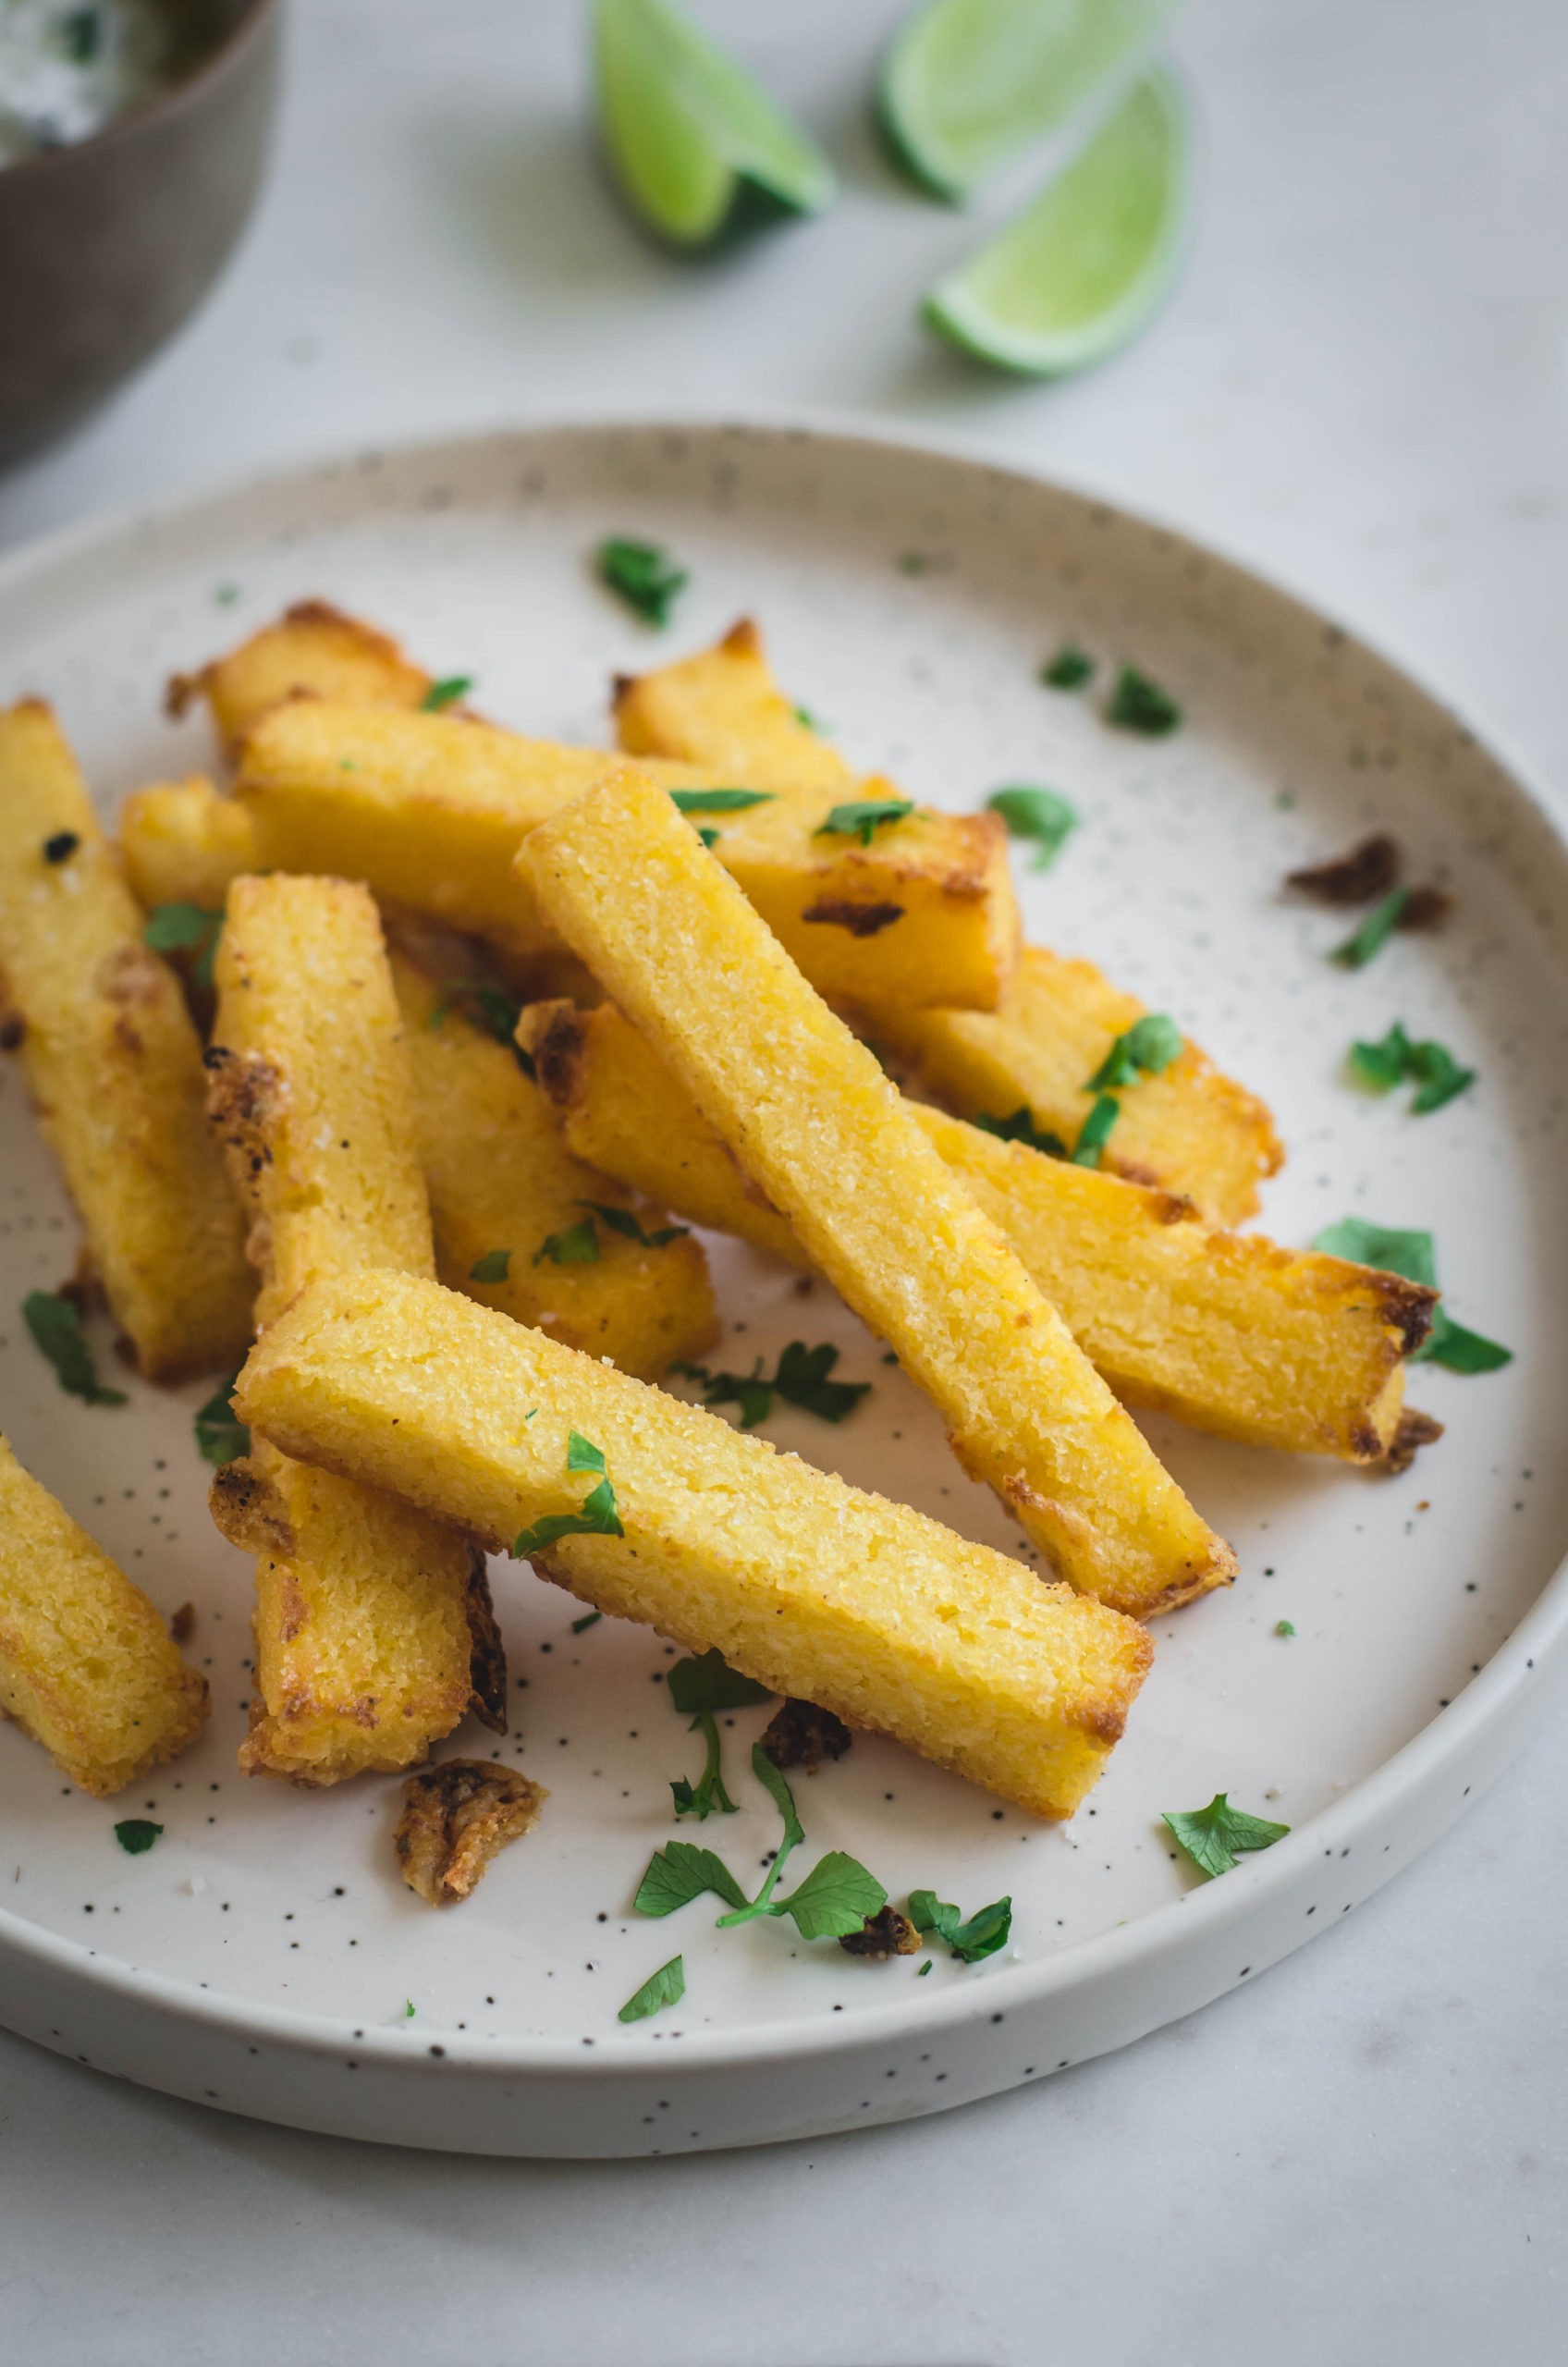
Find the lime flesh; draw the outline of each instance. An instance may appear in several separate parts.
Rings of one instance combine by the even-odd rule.
[[[821,212],[836,195],[836,178],[820,151],[732,61],[666,0],[595,0],[594,22],[596,93],[601,136],[620,185],[639,215],[663,236],[684,246],[704,243],[725,228],[745,183],[790,212]]]
[[[1178,250],[1185,176],[1186,138],[1179,93],[1164,75],[1145,79],[1061,177],[1009,227],[933,289],[924,307],[929,323],[963,349],[998,366],[1032,375],[1057,375],[1088,367],[1124,344],[1150,317],[1171,280]]]
[[[1150,44],[1171,11],[1173,0],[930,0],[899,31],[885,62],[878,92],[882,122],[898,153],[918,179],[937,194],[958,202],[989,173],[1058,131],[1119,66]]]

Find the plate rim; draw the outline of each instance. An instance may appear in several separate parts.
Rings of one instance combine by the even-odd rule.
[[[337,2055],[347,2044],[378,2066],[512,2077],[570,2074],[599,2085],[658,2068],[662,2079],[827,2058],[918,2035],[947,2033],[993,2013],[1045,2008],[1066,1992],[1133,1975],[1144,1962],[1167,1956],[1177,1931],[1211,1943],[1288,1893],[1319,1853],[1339,1854],[1464,1767],[1468,1755],[1568,1658],[1568,1553],[1563,1556],[1527,1611],[1463,1691],[1348,1793],[1219,1882],[1201,1883],[1135,1919],[1029,1964],[987,1968],[986,1979],[930,1999],[894,1997],[839,2017],[773,2019],[730,2030],[684,2031],[655,2055],[647,2030],[608,2029],[592,2040],[552,2034],[512,2036],[439,2029],[435,2061],[428,2033],[251,2001],[89,1947],[0,1907],[0,1952],[233,2038],[269,2040],[298,2052]],[[379,463],[428,469],[491,446],[669,435],[781,438],[937,460],[1109,511],[1119,526],[1158,533],[1180,552],[1222,567],[1305,622],[1332,626],[1352,651],[1394,677],[1469,737],[1568,864],[1568,832],[1491,717],[1462,712],[1426,681],[1422,669],[1243,558],[1152,512],[989,449],[972,435],[820,406],[736,411],[732,407],[585,411],[568,420],[544,412],[418,437],[339,446],[230,477],[214,474],[177,495],[129,500],[28,540],[0,556],[0,597],[34,574],[149,529],[196,521],[202,511],[353,474],[373,452]]]

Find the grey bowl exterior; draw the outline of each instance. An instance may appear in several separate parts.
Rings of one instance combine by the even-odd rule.
[[[281,24],[280,0],[227,0],[228,30],[212,55],[185,82],[77,146],[53,151],[0,170],[0,463],[14,460],[78,424],[171,335],[199,304],[228,258],[251,213],[260,185],[277,88]]]

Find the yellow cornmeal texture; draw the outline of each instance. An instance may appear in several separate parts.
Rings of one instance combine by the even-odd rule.
[[[993,1012],[865,1007],[866,1028],[875,1040],[917,1063],[927,1085],[962,1116],[1009,1117],[1027,1107],[1037,1128],[1072,1146],[1096,1098],[1086,1087],[1116,1039],[1145,1013],[1146,1006],[1114,987],[1093,964],[1028,947],[998,1007]],[[1243,1222],[1258,1209],[1258,1182],[1278,1171],[1285,1157],[1265,1104],[1219,1072],[1189,1042],[1168,1071],[1119,1092],[1120,1114],[1099,1160],[1103,1170],[1191,1198],[1209,1220],[1226,1226]]]
[[[247,733],[270,707],[304,693],[371,705],[417,708],[431,688],[431,677],[408,660],[398,644],[381,632],[318,600],[293,605],[279,621],[258,632],[227,656],[213,661],[192,677],[174,676],[166,690],[169,711],[178,716],[198,696],[205,696],[225,751],[235,756]]]
[[[221,913],[232,879],[257,867],[252,827],[245,807],[218,793],[209,779],[195,776],[179,782],[154,784],[129,796],[119,816],[119,841],[127,879],[140,902],[147,912],[165,903],[187,902]]]
[[[1361,1462],[1378,1459],[1393,1439],[1403,1398],[1404,1355],[1425,1337],[1432,1293],[1345,1261],[1207,1227],[1188,1202],[1001,1141],[939,1111],[910,1103],[909,1113],[1003,1233],[1103,1378],[1125,1402],[1168,1412],[1194,1427],[1255,1444]],[[764,1203],[673,1074],[613,1004],[583,1013],[562,1002],[531,1006],[519,1026],[572,1149],[700,1224],[736,1234],[795,1264],[808,1263],[789,1222]]]
[[[945,1415],[955,1451],[972,1476],[989,1483],[1059,1574],[1113,1606],[1145,1617],[1231,1578],[1235,1558],[1189,1505],[993,1224],[943,1164],[871,1054],[814,993],[769,932],[653,785],[628,770],[587,792],[523,843],[518,865],[548,915],[671,1068],[847,1302],[898,1351],[902,1364]]]
[[[243,1258],[243,1228],[204,1122],[204,1083],[199,1042],[176,976],[142,942],[143,917],[100,829],[70,751],[46,705],[27,701],[0,717],[0,1041],[18,1050],[28,1088],[85,1228],[92,1259],[115,1318],[147,1377],[168,1380],[234,1365],[249,1341],[253,1278]],[[70,836],[77,845],[55,863],[44,855],[46,841]]]
[[[208,1712],[208,1684],[184,1663],[154,1607],[44,1488],[26,1472],[0,1436],[0,1709],[24,1727],[71,1781],[94,1797],[106,1797],[186,1748],[199,1734]]]
[[[688,1233],[655,1248],[625,1236],[591,1211],[590,1202],[627,1211],[648,1235],[669,1226],[668,1215],[570,1154],[538,1086],[522,1073],[510,1048],[470,1024],[459,1003],[440,1012],[444,992],[411,963],[393,954],[393,975],[411,1060],[420,1148],[434,1228],[436,1273],[444,1282],[571,1346],[611,1360],[621,1369],[649,1380],[711,1347],[719,1329],[704,1254]],[[542,1252],[544,1242],[590,1220],[599,1250],[595,1261],[558,1264]],[[510,1251],[505,1281],[474,1280],[472,1267],[497,1249]]]
[[[514,958],[529,962],[559,942],[508,867],[524,835],[619,763],[606,752],[522,738],[472,719],[300,701],[273,710],[249,736],[236,791],[253,818],[258,859],[265,867],[325,872],[363,879],[380,899],[489,938]],[[718,831],[715,852],[823,992],[893,1004],[906,999],[986,1008],[995,1005],[1016,961],[1017,918],[998,819],[919,812],[876,833],[871,846],[817,832],[834,800],[820,791],[769,793],[768,803],[735,814],[695,814],[692,823]],[[745,786],[721,769],[662,761],[644,768],[665,789]]]
[[[743,618],[714,647],[641,676],[616,679],[614,703],[619,745],[630,754],[680,759],[729,771],[734,779],[758,789],[826,790],[842,798],[852,794],[853,774],[838,752],[805,722],[774,679],[756,624]]]
[[[215,969],[220,1001],[214,1034],[214,1114],[236,1185],[252,1213],[252,1248],[263,1269],[258,1317],[264,1327],[313,1276],[382,1265],[434,1273],[430,1220],[419,1163],[410,1065],[374,906],[363,888],[337,880],[277,877],[236,881]],[[434,1522],[339,1478],[298,1467],[260,1441],[252,1459],[220,1471],[212,1497],[214,1518],[233,1542],[256,1554],[256,1680],[251,1724],[240,1765],[316,1784],[413,1764],[464,1715],[472,1692],[472,1552],[467,1541]]]
[[[753,1679],[885,1734],[1042,1817],[1069,1816],[1100,1772],[1153,1651],[1138,1626],[904,1507],[858,1491],[727,1424],[427,1282],[372,1272],[312,1286],[258,1345],[239,1383],[243,1417],[291,1452],[407,1497],[501,1547],[543,1515],[576,1510],[589,1479],[564,1470],[570,1431],[575,1429],[604,1453],[625,1536],[572,1535],[535,1558],[535,1567],[597,1609],[639,1620],[691,1649],[715,1648]]]

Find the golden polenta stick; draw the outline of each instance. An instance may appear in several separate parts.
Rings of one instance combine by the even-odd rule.
[[[171,677],[165,696],[168,713],[178,717],[197,696],[205,696],[226,753],[236,756],[247,732],[271,706],[304,693],[362,705],[417,708],[432,689],[432,678],[408,659],[398,644],[387,635],[317,599],[292,605],[277,622],[257,632],[227,655],[209,663],[194,675]]]
[[[209,779],[194,775],[182,781],[155,784],[131,794],[119,813],[119,840],[126,875],[134,894],[147,912],[168,903],[185,902],[221,913],[231,880],[258,867],[251,822],[246,807],[220,794]]]
[[[804,721],[773,677],[757,625],[741,618],[714,647],[641,676],[615,678],[614,708],[620,747],[632,755],[674,758],[717,768],[754,788],[823,790],[839,797],[853,796],[853,773],[837,751]]]
[[[276,876],[234,882],[215,970],[220,1000],[211,1052],[214,1122],[252,1220],[251,1248],[264,1275],[257,1307],[263,1329],[313,1276],[386,1266],[433,1273],[430,1217],[419,1164],[410,1064],[374,906],[364,889],[343,881]],[[262,1440],[251,1456],[223,1467],[212,1486],[213,1516],[230,1541],[256,1555],[255,1686],[242,1767],[319,1785],[413,1764],[474,1705],[491,1724],[504,1727],[504,1671],[480,1556],[467,1538],[372,1490],[293,1463]]]
[[[472,1024],[466,1013],[487,1004],[441,987],[407,959],[393,953],[393,976],[411,1061],[420,1153],[430,1200],[437,1275],[447,1284],[641,1377],[656,1378],[675,1360],[693,1358],[714,1343],[719,1329],[704,1256],[689,1233],[670,1226],[667,1214],[570,1155],[538,1085],[523,1073],[510,1044]]]
[[[380,899],[490,938],[515,958],[529,961],[557,941],[508,867],[522,836],[618,763],[607,752],[529,740],[467,718],[300,701],[274,709],[249,735],[236,791],[253,816],[259,861],[269,866],[362,877]],[[919,810],[870,834],[822,829],[835,801],[827,792],[766,791],[755,805],[692,810],[692,824],[717,833],[714,851],[821,992],[883,1003],[911,1000],[991,1008],[1016,962],[1018,926],[1002,826],[996,816],[954,816]],[[662,761],[646,768],[664,789],[686,795],[745,788],[719,770]]]
[[[200,1733],[209,1708],[207,1680],[185,1665],[155,1608],[42,1485],[27,1473],[0,1436],[0,1711],[18,1722],[76,1784],[94,1797],[106,1797],[186,1748]]]
[[[1001,1140],[934,1109],[906,1103],[909,1114],[1003,1233],[1102,1377],[1125,1403],[1170,1413],[1194,1427],[1246,1442],[1366,1463],[1385,1459],[1399,1432],[1406,1357],[1427,1334],[1434,1294],[1396,1276],[1205,1225],[1192,1203]],[[760,1197],[675,1076],[612,1003],[584,1013],[560,1001],[530,1006],[519,1025],[572,1150],[704,1226],[733,1233],[794,1263],[807,1262],[789,1223]]]
[[[1060,1575],[1115,1607],[1146,1617],[1231,1578],[1235,1558],[1190,1506],[991,1221],[946,1167],[871,1054],[817,997],[719,865],[711,862],[656,788],[629,769],[589,791],[524,840],[517,865],[552,921],[659,1052],[846,1301],[899,1352],[900,1361],[943,1412],[964,1468],[990,1484]]]
[[[378,1271],[312,1284],[260,1342],[239,1382],[242,1417],[292,1453],[405,1497],[502,1548],[540,1517],[578,1512],[585,1482],[565,1467],[572,1430],[601,1451],[623,1533],[568,1535],[533,1557],[539,1572],[602,1610],[642,1621],[693,1649],[715,1648],[753,1679],[884,1733],[1043,1817],[1069,1816],[1099,1773],[1152,1655],[1147,1635],[1131,1623],[907,1508],[859,1491],[751,1436],[429,1282]]]
[[[1007,1119],[1026,1109],[1037,1131],[1073,1144],[1096,1098],[1087,1085],[1117,1038],[1145,1014],[1145,1005],[1115,988],[1091,963],[1062,959],[1040,948],[1026,948],[998,1006],[991,1012],[866,1006],[864,1016],[873,1040],[914,1062],[927,1085],[962,1116]],[[1120,1113],[1099,1159],[1103,1170],[1191,1198],[1216,1224],[1235,1225],[1256,1212],[1258,1181],[1277,1171],[1285,1156],[1265,1104],[1224,1074],[1190,1041],[1169,1069],[1120,1091]]]
[[[175,975],[142,942],[143,917],[120,875],[66,742],[46,705],[31,700],[0,715],[0,1043],[19,1052],[28,1087],[85,1228],[94,1267],[117,1323],[148,1377],[165,1380],[235,1364],[250,1338],[253,1279],[243,1257],[243,1230],[206,1128],[200,1045]]]

